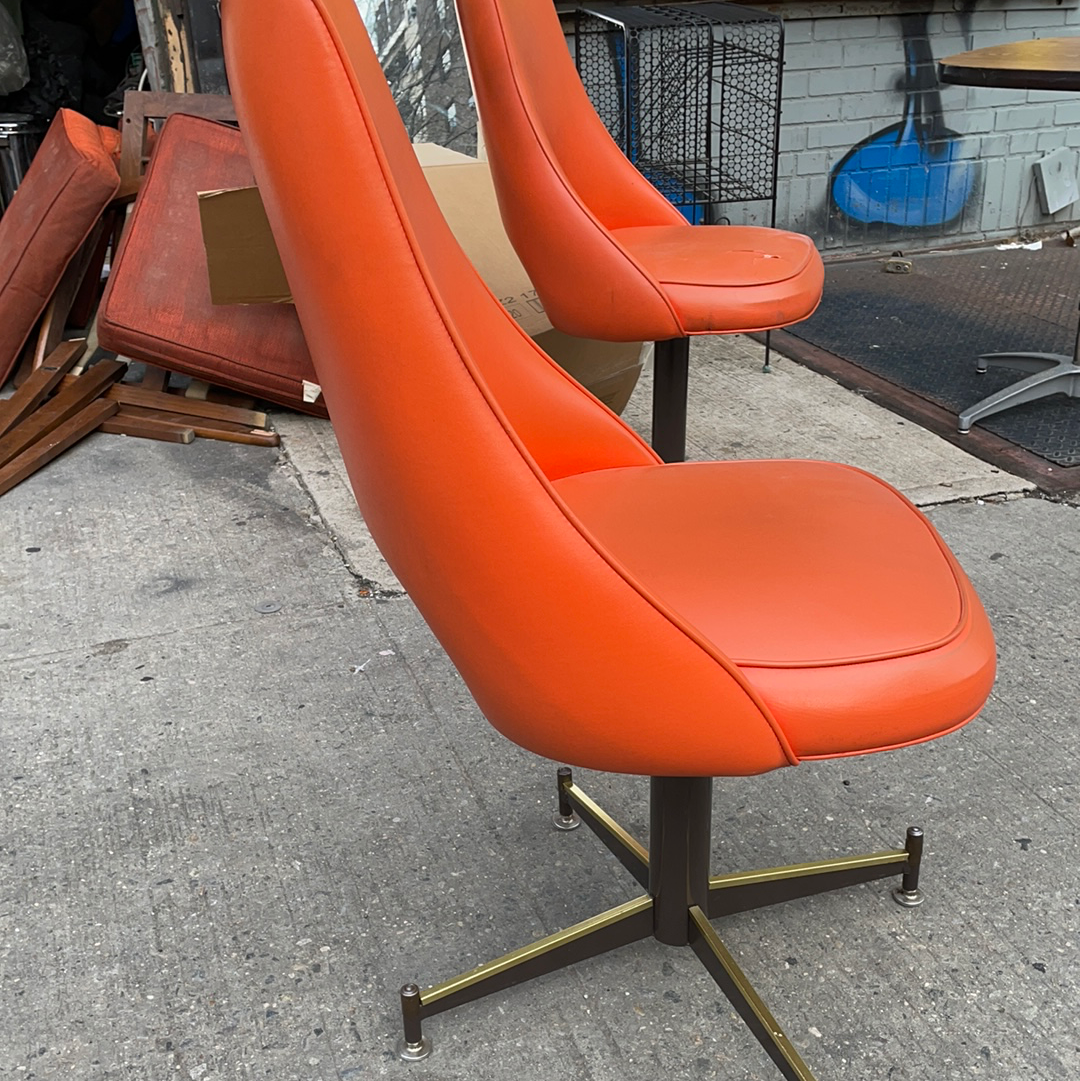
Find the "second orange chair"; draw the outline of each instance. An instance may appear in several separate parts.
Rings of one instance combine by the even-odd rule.
[[[579,79],[551,0],[456,0],[492,174],[506,230],[555,327],[567,333],[603,341],[656,341],[652,445],[667,462],[684,458],[689,339],[693,335],[754,332],[790,325],[809,317],[819,304],[823,283],[823,264],[810,238],[797,233],[754,226],[692,226],[626,159],[596,114]]]

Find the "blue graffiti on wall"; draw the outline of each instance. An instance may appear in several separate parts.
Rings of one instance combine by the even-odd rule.
[[[975,186],[975,163],[961,155],[962,138],[944,123],[935,63],[928,38],[926,13],[900,15],[904,41],[905,68],[903,77],[904,105],[902,119],[854,146],[832,170],[829,189],[833,207],[848,218],[865,224],[878,223],[910,228],[941,227],[960,216]]]

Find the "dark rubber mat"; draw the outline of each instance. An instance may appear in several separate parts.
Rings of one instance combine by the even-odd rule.
[[[788,333],[956,413],[1024,376],[1025,372],[996,368],[977,374],[974,361],[981,352],[1030,351],[1071,354],[1075,338],[1080,287],[1080,250],[1053,240],[1038,251],[988,249],[915,255],[911,274],[886,274],[879,259],[829,264],[822,304],[812,318],[788,329]],[[1059,466],[1080,466],[1080,400],[1058,394],[984,419],[975,424]]]

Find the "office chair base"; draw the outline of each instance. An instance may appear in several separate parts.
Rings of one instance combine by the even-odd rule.
[[[398,1043],[400,1057],[409,1061],[427,1057],[431,1045],[422,1032],[422,1021],[433,1015],[650,936],[670,945],[691,947],[787,1081],[815,1081],[811,1072],[728,951],[709,920],[901,873],[902,879],[893,896],[908,908],[923,901],[918,882],[923,844],[923,831],[910,827],[902,849],[753,871],[709,876],[708,867],[711,850],[711,779],[655,777],[651,780],[649,851],[640,844],[573,783],[570,769],[558,770],[559,824],[575,817],[587,825],[648,893],[425,990],[408,983],[401,992],[404,1039]]]
[[[983,399],[961,412],[958,417],[958,431],[966,435],[974,422],[1019,405],[1037,401],[1058,393],[1075,398],[1080,396],[1080,361],[1074,356],[1028,352],[984,354],[978,358],[976,370],[983,375],[990,366],[1006,367],[1031,373],[1024,378]]]

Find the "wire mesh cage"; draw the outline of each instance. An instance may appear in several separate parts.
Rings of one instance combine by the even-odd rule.
[[[779,16],[729,3],[704,2],[669,5],[598,5],[577,9],[573,16],[573,45],[579,74],[598,114],[626,155],[651,182],[693,222],[712,220],[721,204],[770,200],[775,225],[776,175],[782,84],[783,24]]]

